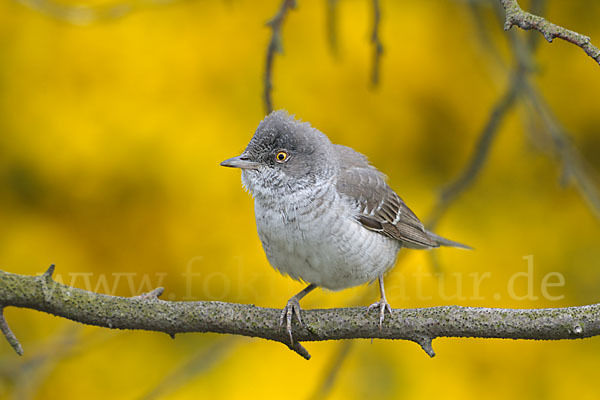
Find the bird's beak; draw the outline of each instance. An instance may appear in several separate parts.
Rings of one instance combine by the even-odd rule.
[[[239,155],[241,156],[234,157],[226,160],[220,163],[221,166],[236,168],[245,169],[258,169],[260,165],[259,163],[250,160],[243,155]]]

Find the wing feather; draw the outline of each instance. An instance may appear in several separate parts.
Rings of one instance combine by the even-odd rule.
[[[386,176],[368,163],[366,157],[345,146],[336,145],[336,151],[340,161],[341,169],[336,185],[338,192],[344,196],[356,206],[357,212],[356,219],[365,228],[374,231],[403,242],[410,247],[427,248],[440,246],[426,231],[422,223],[403,201],[386,183]]]

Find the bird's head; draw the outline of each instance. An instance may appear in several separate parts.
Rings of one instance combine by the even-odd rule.
[[[289,194],[326,181],[334,175],[337,165],[332,145],[327,137],[308,123],[299,121],[282,109],[273,112],[263,119],[243,153],[239,156],[224,161],[219,165],[242,169],[242,180],[245,187],[255,196],[267,195],[268,196]]]

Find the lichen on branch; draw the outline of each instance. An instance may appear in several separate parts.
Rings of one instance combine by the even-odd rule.
[[[517,0],[500,0],[505,12],[505,20],[504,29],[508,30],[513,26],[517,26],[522,29],[527,30],[536,30],[541,33],[548,42],[552,42],[554,38],[559,38],[575,45],[581,48],[600,65],[600,50],[591,43],[591,39],[587,36],[583,35],[550,22],[544,18],[527,12],[521,9]]]
[[[377,315],[368,314],[365,307],[302,310],[304,326],[294,325],[294,338],[298,341],[290,345],[287,333],[279,325],[280,310],[249,305],[210,301],[164,301],[157,298],[163,291],[155,290],[146,295],[131,297],[122,297],[99,294],[58,283],[52,279],[53,265],[46,273],[38,277],[21,275],[0,271],[0,308],[11,306],[37,310],[85,324],[114,329],[144,330],[165,333],[172,335],[189,332],[210,332],[262,338],[282,343],[305,358],[311,357],[299,342],[366,338],[399,339],[412,341],[418,344],[431,356],[435,355],[430,342],[437,337],[470,337],[551,340],[583,338],[600,335],[600,304],[578,307],[539,309],[509,309],[450,306],[410,309],[394,309],[391,317],[387,317],[380,330]]]

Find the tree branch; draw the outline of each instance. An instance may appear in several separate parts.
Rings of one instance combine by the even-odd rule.
[[[513,26],[517,26],[525,30],[536,30],[541,33],[548,42],[552,42],[554,38],[559,38],[575,45],[581,48],[600,65],[600,49],[593,45],[589,37],[564,28],[548,21],[542,17],[523,11],[516,0],[500,0],[505,12],[505,20],[504,29],[508,30]]]
[[[561,181],[564,186],[571,180],[597,218],[600,218],[600,190],[597,184],[597,180],[593,172],[587,165],[586,161],[573,143],[572,135],[562,126],[532,81],[524,75],[522,91],[524,100],[529,102],[544,127],[543,131],[552,144],[551,153],[561,165],[562,169]],[[518,65],[526,69],[534,64],[531,52],[531,43],[527,46],[515,35],[511,35],[511,48]],[[541,143],[536,143],[533,137],[529,137],[539,148]]]
[[[380,27],[381,13],[380,0],[372,0],[373,18],[373,26],[371,36],[371,42],[373,46],[373,59],[372,64],[371,83],[374,87],[378,85],[380,78],[380,65],[381,57],[383,53],[383,45],[379,33]]]
[[[131,329],[163,332],[171,335],[188,332],[211,332],[256,337],[281,342],[307,359],[311,356],[298,342],[289,346],[287,333],[279,327],[280,310],[247,305],[212,301],[182,302],[163,301],[153,297],[144,298],[138,297],[128,298],[99,294],[67,286],[54,281],[48,273],[38,277],[19,275],[0,271],[0,305],[27,308],[45,312],[85,324],[115,329]],[[432,340],[438,337],[470,337],[551,340],[583,338],[600,335],[600,304],[589,306],[547,309],[502,309],[449,306],[415,309],[397,309],[384,321],[384,328],[380,330],[377,317],[366,313],[366,307],[310,310],[303,311],[304,326],[294,323],[294,338],[300,342],[364,338],[399,339],[412,341],[419,344],[431,358],[435,355],[431,345]]]
[[[498,132],[502,121],[514,104],[518,94],[521,91],[526,72],[525,68],[517,68],[510,85],[506,92],[501,97],[492,109],[487,122],[480,134],[478,141],[472,154],[470,160],[458,177],[444,188],[441,192],[435,207],[426,223],[428,229],[433,229],[447,209],[457,198],[471,186],[482,169],[491,149],[494,140]]]
[[[312,400],[316,400],[327,399],[338,377],[341,368],[347,358],[353,343],[352,341],[344,341],[339,344],[337,351],[333,355],[328,366],[327,367],[324,374],[320,374],[322,379],[318,385],[315,392],[310,398]]]
[[[267,24],[272,30],[271,38],[267,48],[265,67],[263,97],[266,113],[268,114],[273,111],[272,92],[272,72],[275,53],[282,53],[283,49],[281,35],[281,31],[282,25],[289,10],[295,8],[296,4],[295,0],[283,0],[277,13]]]
[[[338,2],[340,0],[326,0],[326,14],[327,12],[326,21],[326,26],[328,42],[330,50],[334,56],[338,55]]]
[[[61,21],[77,25],[88,25],[99,22],[119,19],[145,7],[155,6],[172,3],[178,0],[123,0],[110,4],[91,5],[83,4],[63,4],[50,0],[16,0],[20,3],[40,13]]]
[[[21,345],[16,337],[8,325],[3,313],[4,307],[0,308],[0,330],[6,338],[8,342],[18,355],[23,355],[23,350]]]
[[[524,93],[526,97],[531,103],[533,108],[539,116],[552,143],[552,155],[558,160],[561,165],[562,171],[561,181],[565,186],[571,180],[596,217],[600,219],[600,190],[597,184],[597,180],[593,173],[587,166],[585,160],[581,155],[573,143],[571,136],[564,128],[553,114],[541,95],[532,82],[526,81],[524,87]]]
[[[170,398],[173,392],[199,376],[205,373],[217,364],[222,362],[224,358],[230,354],[234,344],[238,343],[237,337],[225,337],[210,344],[202,348],[194,355],[160,380],[153,388],[140,398],[140,400],[148,400],[164,398]]]

